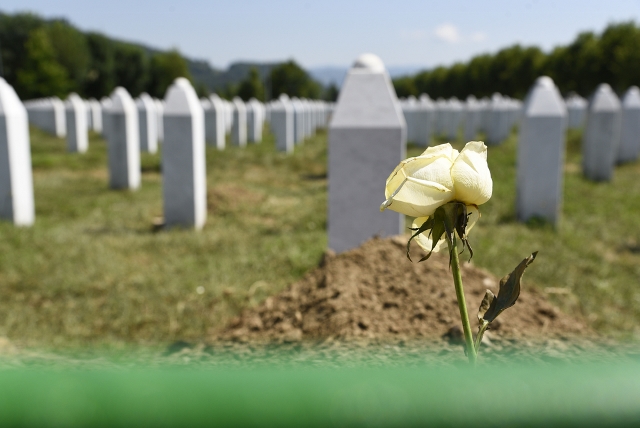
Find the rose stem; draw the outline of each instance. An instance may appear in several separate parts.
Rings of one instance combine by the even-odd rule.
[[[460,269],[456,238],[454,236],[450,243],[448,239],[447,241],[449,248],[451,260],[451,264],[454,283],[464,333],[467,355],[471,365],[475,365],[477,356],[475,348],[466,305]]]

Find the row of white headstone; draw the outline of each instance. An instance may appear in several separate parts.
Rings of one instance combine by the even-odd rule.
[[[294,143],[300,143],[319,128],[325,126],[330,108],[324,102],[294,98],[290,100],[284,95],[276,102],[265,105],[254,98],[246,103],[236,97],[231,103],[215,95],[192,102],[196,92],[186,79],[177,79],[167,92],[165,100],[152,99],[147,93],[134,100],[123,87],[116,88],[111,96],[100,100],[82,100],[76,93],[70,94],[64,103],[58,98],[31,100],[24,103],[25,117],[34,125],[59,137],[66,137],[69,152],[83,152],[88,149],[88,133],[90,129],[103,134],[108,144],[109,186],[115,189],[137,189],[140,185],[140,152],[157,153],[158,141],[163,141],[162,166],[165,225],[201,228],[206,218],[205,141],[220,150],[225,148],[226,135],[231,134],[231,143],[240,146],[261,141],[264,124],[267,119],[279,124],[277,115],[272,115],[274,104],[284,102],[289,107],[293,106],[293,114],[284,118],[286,127],[293,131],[285,135]],[[31,224],[34,220],[20,221],[8,215],[1,215],[19,224]],[[293,147],[277,144],[280,150],[291,151]],[[16,169],[31,171],[30,162]],[[26,142],[17,143],[29,149],[28,131]]]
[[[320,128],[325,128],[334,108],[334,103],[328,103],[324,101],[301,99],[295,97],[289,98],[286,94],[282,94],[278,99],[271,102],[266,106],[266,110],[267,118],[270,124],[270,128],[275,137],[277,149],[288,153],[293,151],[295,145],[299,145],[308,137],[312,135]]]
[[[459,130],[463,130],[462,138],[466,141],[474,140],[478,132],[482,131],[486,134],[487,144],[494,145],[502,143],[509,135],[513,127],[519,119],[522,106],[520,101],[496,93],[490,98],[477,99],[472,94],[463,102],[454,97],[448,100],[440,98],[434,102],[427,94],[423,94],[417,99],[412,96],[406,99],[399,100],[407,127],[407,141],[420,146],[428,146],[432,137],[437,136],[443,136],[452,141],[457,141]]]
[[[357,59],[344,81],[329,129],[328,176],[329,180],[328,211],[329,248],[341,252],[354,248],[374,236],[402,234],[404,227],[403,215],[390,211],[379,212],[378,208],[384,197],[383,191],[387,175],[405,158],[407,136],[412,120],[417,127],[424,118],[416,119],[418,108],[403,110],[382,61],[374,54],[364,54]],[[514,116],[504,120],[508,134],[514,123],[519,122],[516,210],[518,218],[523,222],[537,216],[557,226],[561,214],[566,128],[584,126],[583,143],[583,172],[586,178],[594,180],[610,180],[615,163],[635,161],[640,153],[640,90],[634,86],[626,92],[621,103],[608,84],[600,85],[588,102],[573,95],[565,101],[549,77],[540,77],[534,84],[521,107],[508,109]],[[430,104],[425,95],[417,105]],[[465,137],[466,142],[477,138],[474,133]],[[473,109],[467,108],[465,112],[466,117]],[[463,122],[459,118],[443,120],[449,120]]]

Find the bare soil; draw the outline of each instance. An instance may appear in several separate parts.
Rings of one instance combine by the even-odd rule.
[[[338,340],[342,341],[363,340],[367,341],[430,340],[444,338],[451,342],[461,342],[461,323],[447,254],[434,254],[427,262],[417,263],[425,253],[414,244],[412,251],[413,264],[405,257],[406,236],[384,239],[374,238],[358,248],[339,255],[328,252],[318,267],[277,295],[268,298],[261,304],[245,311],[222,330],[216,333],[216,338],[241,342],[286,342]],[[594,336],[593,332],[584,321],[563,313],[551,304],[543,293],[527,286],[525,273],[520,297],[515,306],[503,312],[493,324],[486,343],[508,340],[522,342],[538,338],[564,340],[575,337]],[[462,265],[462,274],[470,317],[475,331],[477,310],[486,290],[490,289],[497,295],[499,278],[465,261]],[[534,264],[528,269],[536,269]]]

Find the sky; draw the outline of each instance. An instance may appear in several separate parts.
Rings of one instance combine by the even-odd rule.
[[[472,1],[451,0],[365,1],[331,0],[272,0],[262,1],[240,0],[215,1],[195,0],[102,0],[2,0],[0,11],[7,13],[30,11],[47,18],[63,17],[82,30],[98,31],[119,39],[137,42],[162,49],[177,48],[188,57],[207,60],[216,68],[225,68],[235,61],[279,61],[293,58],[307,68],[329,66],[348,67],[359,54],[369,52],[378,54],[387,66],[428,68],[468,60],[475,55],[495,51],[514,44],[535,45],[547,51],[558,45],[570,43],[580,31],[602,31],[609,23],[633,20],[640,24],[640,0],[494,0]]]

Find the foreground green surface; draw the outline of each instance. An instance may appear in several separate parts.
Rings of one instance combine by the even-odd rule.
[[[326,134],[308,140],[289,157],[276,152],[270,135],[263,144],[217,151],[208,148],[207,160],[209,216],[202,232],[187,230],[154,231],[153,222],[162,215],[160,155],[143,155],[142,187],[136,192],[108,190],[105,141],[92,134],[89,152],[82,155],[65,153],[66,142],[32,129],[32,152],[36,201],[36,226],[20,229],[0,221],[0,335],[19,345],[53,348],[92,345],[119,347],[137,344],[160,346],[178,340],[201,341],[241,310],[284,288],[318,264],[326,245]],[[579,134],[570,135],[565,173],[564,218],[558,231],[541,223],[520,224],[514,220],[516,134],[503,145],[489,148],[489,163],[494,179],[494,197],[482,207],[482,217],[469,239],[475,251],[474,263],[500,276],[511,271],[518,262],[533,251],[540,250],[536,264],[526,273],[525,286],[540,288],[568,312],[585,316],[593,327],[609,335],[638,336],[640,321],[640,290],[637,285],[640,274],[640,166],[638,162],[617,168],[613,182],[596,184],[585,180],[580,173]],[[409,155],[418,154],[422,149],[410,147]],[[379,171],[384,178],[390,171]]]
[[[293,426],[497,426],[511,427],[546,426],[636,426],[640,418],[640,365],[635,364],[613,364],[557,366],[511,366],[476,369],[410,367],[388,368],[325,369],[272,367],[196,369],[184,368],[99,370],[0,370],[0,425],[29,427],[220,426]]]

